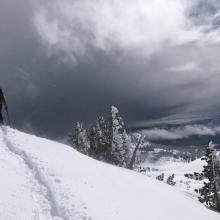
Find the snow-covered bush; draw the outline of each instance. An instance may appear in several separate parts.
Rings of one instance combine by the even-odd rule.
[[[156,177],[156,179],[160,181],[164,181],[164,173],[161,174]]]
[[[186,178],[200,181],[204,179],[204,174],[202,173],[195,172],[192,174],[184,174],[184,175]]]
[[[166,183],[170,185],[173,186],[177,183],[174,181],[175,175],[176,174],[173,174],[168,177],[166,182],[168,182]]]

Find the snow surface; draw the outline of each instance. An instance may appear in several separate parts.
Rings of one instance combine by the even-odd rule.
[[[220,214],[206,208],[196,200],[189,197],[184,193],[173,187],[138,173],[99,162],[85,156],[77,152],[68,146],[20,132],[3,126],[0,130],[0,215],[0,220],[144,220],[148,219],[153,220],[216,220],[220,218]]]

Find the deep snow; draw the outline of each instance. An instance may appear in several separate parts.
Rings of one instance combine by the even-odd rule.
[[[5,220],[92,220],[189,220],[216,220],[220,218],[220,214],[206,208],[196,200],[189,197],[184,193],[175,188],[141,174],[99,162],[85,156],[77,152],[68,146],[41,138],[26,134],[3,126],[0,130],[0,219]]]

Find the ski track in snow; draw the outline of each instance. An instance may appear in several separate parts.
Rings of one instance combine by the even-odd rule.
[[[51,141],[23,133],[3,126],[0,130],[0,175],[2,179],[0,182],[0,220],[99,220],[144,220],[148,219],[157,220],[219,220],[219,214],[207,209],[201,204],[178,190],[153,179],[137,173],[105,164],[91,159],[71,149],[67,146]],[[202,165],[195,163],[176,171],[181,174]],[[158,211],[158,203],[160,207],[160,211]]]
[[[56,220],[69,220],[68,217],[64,216],[64,215],[59,209],[59,208],[48,183],[46,179],[43,175],[39,170],[36,164],[32,161],[31,160],[25,152],[18,149],[11,143],[7,137],[7,128],[2,128],[3,133],[4,135],[3,140],[5,144],[5,145],[11,153],[12,153],[17,157],[22,160],[29,171],[31,171],[32,174],[34,178],[38,184],[41,190],[40,191],[41,194],[44,195],[46,200],[50,206],[50,210],[51,218],[49,219]],[[37,219],[41,220],[38,218],[37,218]]]

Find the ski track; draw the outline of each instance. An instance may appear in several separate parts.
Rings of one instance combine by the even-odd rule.
[[[0,207],[0,220],[99,220],[146,220],[146,218],[154,220],[164,219],[169,220],[219,220],[219,214],[208,209],[198,202],[192,199],[175,189],[158,181],[128,170],[115,167],[91,159],[77,152],[72,151],[69,147],[55,142],[33,136],[28,135],[10,128],[0,127],[0,173],[2,177]],[[197,162],[177,170],[180,175],[188,170],[194,170],[197,166],[200,170],[202,164]],[[161,209],[158,213],[158,200]],[[58,158],[61,163],[56,163]],[[92,217],[88,216],[89,213]]]
[[[17,157],[22,160],[27,168],[28,169],[30,170],[34,178],[37,182],[39,184],[40,188],[45,189],[43,190],[47,193],[42,193],[50,206],[51,210],[50,209],[51,218],[54,220],[69,220],[69,218],[62,213],[61,212],[53,195],[53,193],[46,179],[42,173],[39,170],[36,164],[32,161],[31,160],[25,152],[18,149],[8,140],[7,135],[7,128],[2,128],[3,133],[4,135],[3,140],[5,144],[5,145],[11,153],[12,153]]]

